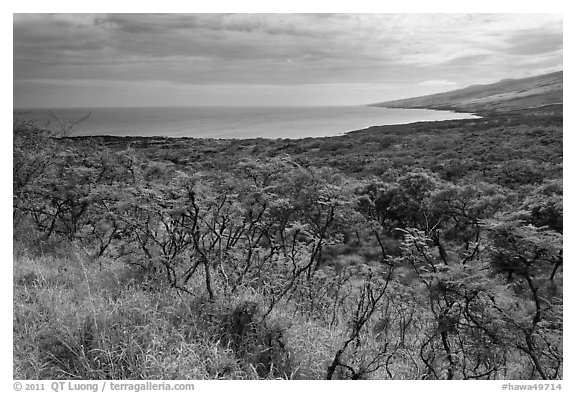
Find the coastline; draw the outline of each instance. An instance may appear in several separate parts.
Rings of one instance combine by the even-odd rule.
[[[207,108],[171,108],[71,109],[63,109],[56,112],[56,117],[73,122],[91,112],[91,117],[73,127],[75,131],[71,136],[95,136],[99,135],[116,136],[162,137],[177,138],[185,137],[215,139],[251,139],[262,138],[270,140],[281,139],[298,139],[332,137],[375,126],[409,124],[417,122],[435,122],[477,117],[472,114],[458,114],[452,111],[443,111],[423,109],[379,108],[362,105],[351,107],[294,107],[254,108],[250,107],[234,108],[215,107]],[[58,127],[57,123],[46,116],[47,110],[31,110],[24,115],[15,112],[14,116],[26,121],[35,120],[40,124],[46,124],[51,120],[50,128]]]
[[[71,136],[66,139],[89,143],[97,143],[116,149],[124,149],[128,147],[174,149],[176,156],[178,150],[193,147],[200,154],[226,154],[232,157],[242,153],[238,148],[258,150],[267,150],[273,148],[286,154],[303,155],[312,151],[322,154],[340,149],[348,150],[351,154],[359,148],[362,155],[370,153],[370,149],[366,149],[366,139],[377,141],[393,137],[399,140],[408,140],[415,137],[426,138],[432,134],[440,140],[454,133],[459,136],[468,134],[481,136],[482,130],[498,127],[512,129],[527,122],[563,124],[562,104],[536,109],[527,109],[503,113],[493,112],[481,112],[482,118],[415,122],[406,124],[384,125],[377,125],[347,132],[340,135],[317,137],[307,137],[295,139],[287,138],[248,138],[244,139],[152,136],[117,136],[113,135]]]

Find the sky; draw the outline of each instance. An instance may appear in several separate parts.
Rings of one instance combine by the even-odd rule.
[[[98,107],[133,106],[309,106],[359,105],[452,90],[480,83],[490,83],[507,78],[519,78],[563,70],[563,14],[484,14],[13,14],[13,83],[15,108]]]

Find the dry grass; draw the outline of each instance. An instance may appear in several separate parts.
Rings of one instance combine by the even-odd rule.
[[[14,260],[14,379],[243,379],[270,378],[323,379],[326,365],[338,342],[335,334],[312,323],[302,320],[287,306],[262,319],[262,300],[256,292],[248,290],[210,304],[202,295],[202,277],[197,277],[196,298],[167,290],[124,264],[107,260],[92,263],[80,250],[72,250],[67,257],[34,254],[15,245]],[[242,310],[250,305],[254,308],[251,315],[240,317]]]

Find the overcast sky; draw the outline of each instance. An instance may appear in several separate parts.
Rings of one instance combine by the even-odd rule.
[[[276,14],[136,14],[56,14],[50,15],[14,14],[14,107],[185,106],[208,105],[356,105],[452,90],[473,84],[494,82],[506,78],[518,78],[562,70],[563,54],[562,15],[548,14]]]

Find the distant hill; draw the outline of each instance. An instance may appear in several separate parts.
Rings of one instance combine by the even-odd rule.
[[[563,103],[563,71],[521,79],[505,79],[492,84],[470,86],[465,88],[448,92],[412,98],[372,104],[371,106],[394,108],[418,108],[451,110],[465,112],[472,112],[495,111],[499,112],[532,108],[536,108],[549,105]]]

